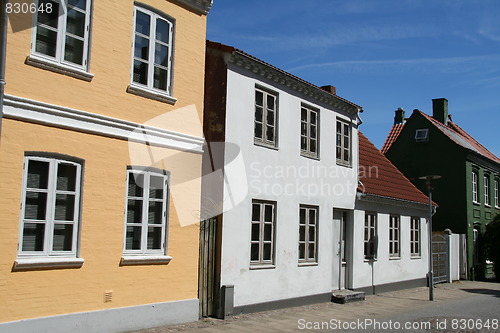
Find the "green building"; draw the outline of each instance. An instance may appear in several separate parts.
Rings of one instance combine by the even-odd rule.
[[[433,117],[415,109],[409,118],[405,118],[405,111],[400,108],[396,112],[394,124],[382,149],[383,154],[394,164],[422,191],[426,192],[426,184],[419,177],[429,175],[440,175],[442,178],[434,182],[433,199],[439,206],[433,218],[433,231],[440,231],[450,229],[453,233],[466,234],[467,244],[467,263],[468,279],[480,279],[490,274],[491,266],[483,254],[482,241],[486,226],[500,211],[499,195],[500,171],[500,159],[492,153],[456,124],[448,113],[448,101],[443,98],[433,100]]]

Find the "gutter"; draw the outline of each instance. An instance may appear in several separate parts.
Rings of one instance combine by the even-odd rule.
[[[5,81],[6,54],[7,35],[7,31],[8,25],[7,26],[8,19],[7,21],[6,5],[9,0],[2,0],[2,7],[0,13],[1,34],[0,37],[0,142],[1,140],[1,135],[3,114],[4,114],[3,110],[4,104],[4,94],[6,82]]]

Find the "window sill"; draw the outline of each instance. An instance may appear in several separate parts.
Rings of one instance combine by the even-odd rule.
[[[487,208],[491,208],[492,206],[488,204],[485,204],[486,209]]]
[[[159,256],[137,255],[131,255],[127,256],[125,255],[121,257],[120,266],[139,265],[167,265],[171,261],[172,257],[163,255]]]
[[[155,100],[169,104],[174,105],[175,105],[177,99],[168,95],[165,93],[154,91],[137,85],[131,84],[127,87],[127,92],[133,94],[146,98]]]
[[[304,263],[299,263],[298,266],[301,267],[305,267],[318,266],[318,263],[316,262],[302,262]]]
[[[41,257],[39,258],[22,258],[15,260],[13,270],[28,270],[47,269],[70,268],[81,268],[85,260],[81,258]]]
[[[266,148],[277,151],[280,149],[276,146],[271,144],[264,143],[260,141],[254,140],[254,145],[261,147]]]
[[[364,262],[367,263],[375,262],[379,260],[378,259],[374,257],[372,258],[364,258]]]
[[[303,157],[315,160],[320,161],[320,159],[319,155],[313,155],[303,152],[302,151],[300,155]]]
[[[389,260],[399,260],[402,258],[399,256],[395,256],[393,257],[389,257]]]
[[[264,264],[258,265],[260,264],[253,264],[255,265],[251,265],[249,269],[252,270],[270,269],[275,269],[276,267],[275,265],[269,264]]]
[[[53,62],[49,60],[39,57],[35,55],[31,55],[26,58],[26,64],[39,68],[47,70],[61,74],[69,76],[89,82],[93,79],[94,75],[86,71],[71,67],[64,64]]]
[[[473,201],[473,205],[478,206],[480,206],[480,202]]]
[[[337,160],[336,163],[339,166],[345,167],[352,168],[352,163],[348,162],[350,163],[343,162],[339,160]]]
[[[418,259],[416,260],[421,259],[423,258],[419,255],[418,256],[414,255],[416,256],[411,256],[410,259]]]

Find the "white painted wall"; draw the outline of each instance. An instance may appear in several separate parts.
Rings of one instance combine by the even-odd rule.
[[[428,271],[428,251],[427,212],[426,208],[418,209],[378,203],[357,201],[354,213],[355,227],[352,244],[353,250],[352,288],[356,289],[366,287],[404,281],[425,278]],[[364,259],[364,221],[366,212],[377,212],[378,251],[377,260],[373,262]],[[390,259],[389,254],[389,219],[391,214],[400,215],[401,219],[401,257],[397,259]],[[410,257],[410,224],[411,216],[417,216],[421,217],[421,256],[417,258]]]
[[[336,116],[350,119],[342,112],[332,109],[294,91],[271,81],[267,81],[250,73],[242,73],[242,68],[230,65],[227,78],[227,100],[226,141],[239,145],[245,164],[249,193],[245,200],[234,208],[224,213],[223,226],[221,285],[234,285],[234,305],[237,306],[331,292],[333,283],[338,288],[338,269],[339,224],[333,221],[333,208],[353,209],[357,184],[358,135],[355,126],[352,132],[353,167],[349,168],[336,166],[335,146]],[[270,269],[250,269],[251,199],[273,200],[277,202],[276,242],[275,247],[275,267]],[[278,117],[278,150],[254,145],[254,105],[256,84],[267,88],[278,93],[279,106]],[[318,264],[313,266],[298,266],[299,204],[319,205]],[[300,110],[302,102],[320,110],[320,161],[300,156]],[[243,179],[241,184],[229,184],[235,192],[244,188]],[[292,169],[296,169],[297,175],[293,175]]]

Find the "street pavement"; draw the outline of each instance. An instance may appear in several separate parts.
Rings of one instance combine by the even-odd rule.
[[[500,283],[468,281],[461,281],[448,284],[440,284],[435,287],[434,301],[428,301],[428,288],[415,288],[369,296],[365,300],[346,304],[324,303],[235,316],[222,320],[207,318],[196,322],[173,326],[167,326],[136,331],[133,333],[159,333],[182,332],[186,333],[203,332],[253,332],[330,332],[334,331],[357,332],[500,332]]]

